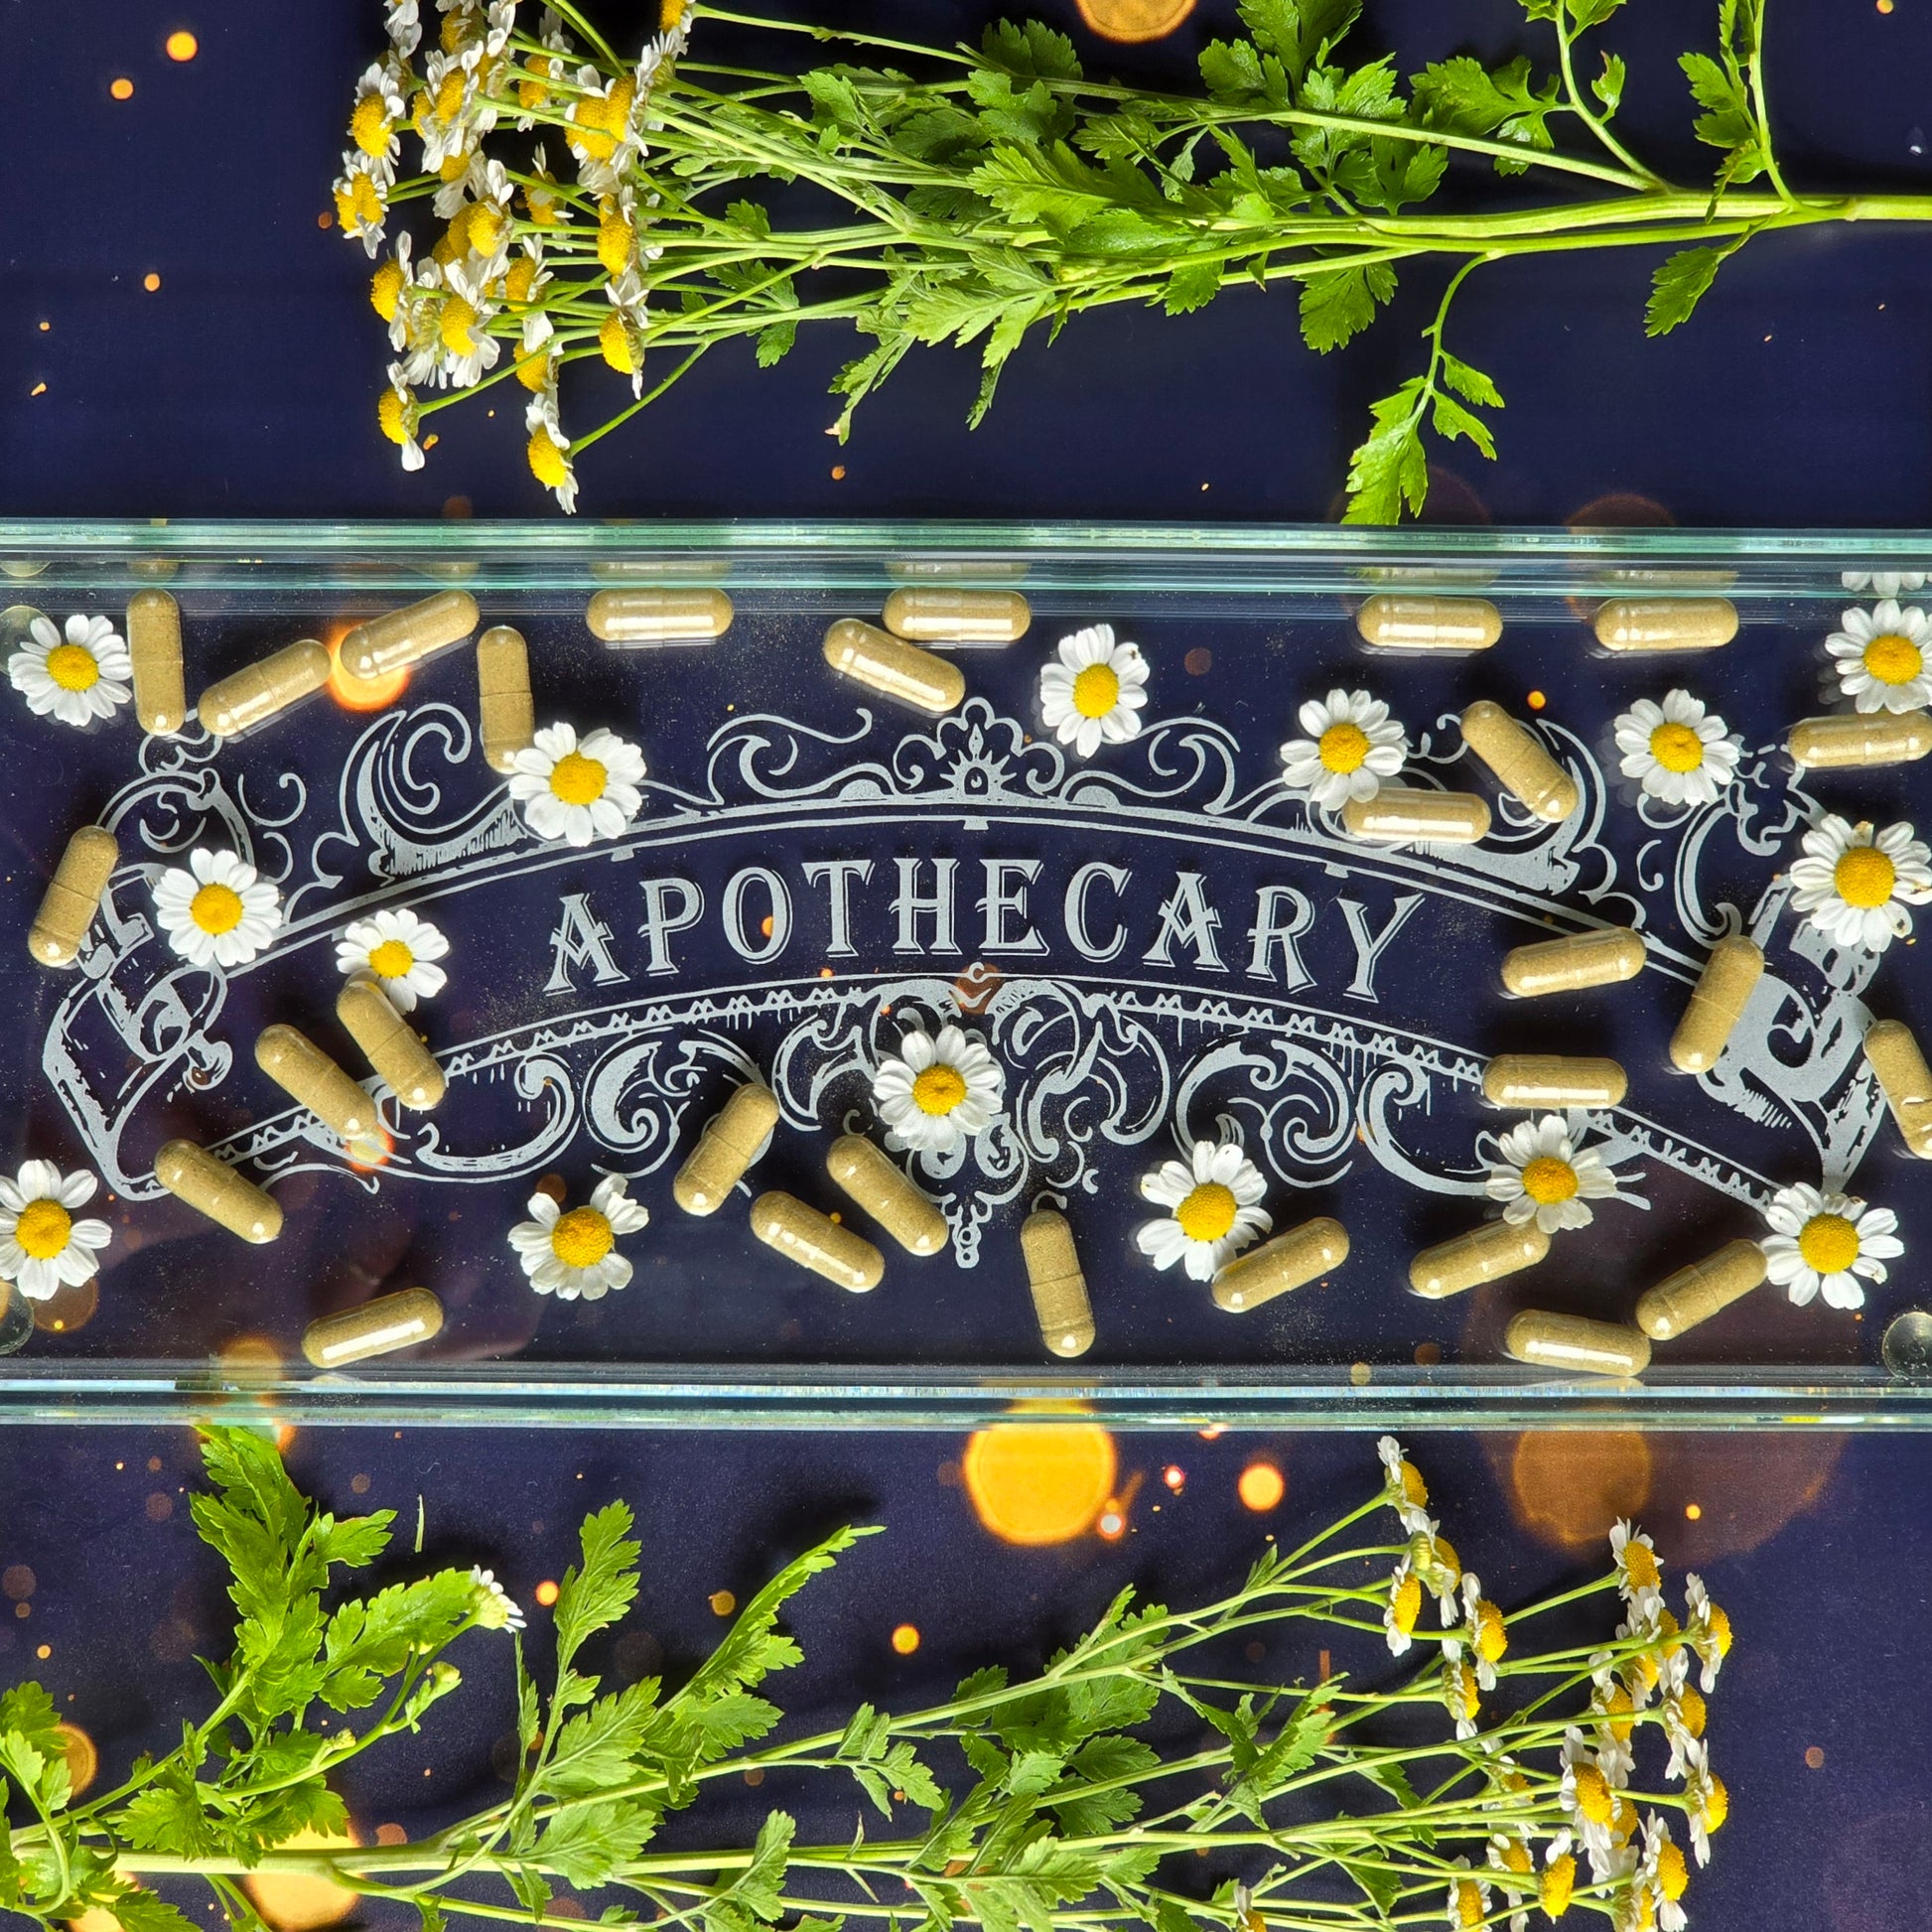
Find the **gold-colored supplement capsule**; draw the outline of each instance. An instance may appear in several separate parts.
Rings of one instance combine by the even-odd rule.
[[[833,1180],[906,1251],[919,1256],[931,1256],[946,1247],[949,1229],[942,1213],[884,1152],[863,1136],[849,1133],[838,1138],[828,1150],[826,1166]]]
[[[114,835],[95,824],[78,828],[69,841],[41,902],[29,935],[28,950],[40,964],[57,967],[70,965],[76,958],[120,856]]]
[[[1464,1234],[1420,1252],[1412,1260],[1409,1273],[1412,1291],[1428,1299],[1445,1299],[1485,1283],[1528,1269],[1543,1261],[1549,1254],[1552,1237],[1532,1220],[1519,1225],[1497,1220],[1486,1222]]]
[[[640,643],[711,640],[725,633],[735,616],[731,600],[723,591],[703,588],[601,590],[588,601],[587,621],[594,636],[611,643]]]
[[[859,680],[875,690],[933,714],[952,712],[964,699],[967,683],[957,664],[853,618],[835,621],[826,633],[822,650],[827,663],[836,671]]]
[[[1609,1377],[1635,1377],[1650,1365],[1650,1339],[1638,1329],[1568,1314],[1529,1311],[1514,1316],[1505,1331],[1504,1350],[1516,1360],[1528,1365]]]
[[[259,1245],[274,1241],[282,1229],[282,1210],[272,1198],[229,1166],[194,1143],[178,1139],[161,1147],[155,1159],[155,1176],[169,1192],[244,1240]]]
[[[1484,1067],[1483,1094],[1492,1104],[1507,1108],[1556,1108],[1620,1105],[1628,1089],[1624,1069],[1612,1058],[1510,1054],[1493,1057]]]
[[[1689,1004],[1670,1041],[1669,1056],[1678,1070],[1692,1075],[1707,1072],[1716,1064],[1765,969],[1764,953],[1753,941],[1739,934],[1720,941],[1712,951],[1693,990]]]
[[[333,669],[329,649],[318,640],[304,638],[216,683],[203,693],[198,709],[201,722],[216,737],[231,737],[277,714],[325,686]]]
[[[486,764],[501,774],[512,770],[516,752],[533,746],[535,732],[533,699],[526,646],[523,635],[511,626],[494,626],[483,633],[476,646],[482,750]]]
[[[753,1204],[750,1223],[757,1238],[799,1266],[852,1293],[867,1293],[876,1287],[884,1274],[884,1258],[878,1247],[787,1192],[772,1190],[759,1195]]]
[[[1766,1278],[1767,1262],[1759,1242],[1740,1239],[1731,1241],[1706,1259],[1676,1272],[1640,1297],[1634,1313],[1639,1327],[1654,1340],[1671,1340],[1710,1318],[1759,1285]]]
[[[1500,784],[1536,816],[1554,824],[1572,815],[1581,805],[1581,793],[1575,781],[1528,729],[1499,706],[1485,699],[1465,708],[1460,721],[1465,744],[1491,769]]]
[[[673,1179],[673,1197],[684,1212],[701,1216],[715,1212],[724,1203],[752,1164],[759,1158],[776,1125],[780,1111],[775,1095],[760,1081],[755,1079],[738,1086],[719,1113],[705,1127],[697,1144]]]
[[[1505,956],[1500,974],[1507,992],[1519,998],[1531,998],[1630,980],[1642,971],[1647,957],[1644,937],[1631,927],[1612,927],[1516,947]]]
[[[471,635],[481,619],[476,599],[470,592],[451,590],[385,614],[351,629],[343,639],[340,656],[345,670],[355,678],[376,679],[420,660],[433,651]]]
[[[418,1112],[431,1110],[444,1098],[447,1083],[442,1069],[421,1038],[373,980],[356,976],[344,985],[337,1002],[337,1016],[377,1074],[387,1083],[401,1105]]]
[[[1050,1353],[1068,1359],[1084,1354],[1094,1341],[1095,1330],[1089,1298],[1070,1226],[1064,1215],[1052,1209],[1037,1209],[1021,1225],[1020,1238],[1041,1341]]]
[[[438,1297],[424,1288],[412,1288],[376,1298],[359,1308],[314,1320],[305,1329],[301,1344],[306,1358],[317,1368],[334,1368],[412,1346],[436,1336],[444,1324],[444,1311]]]
[[[379,1123],[374,1099],[307,1036],[291,1026],[277,1024],[264,1029],[255,1044],[255,1060],[264,1073],[346,1142],[371,1136]]]
[[[1028,600],[1018,592],[908,588],[895,591],[885,603],[883,621],[888,631],[909,640],[993,644],[1011,642],[1025,635],[1033,618]]]
[[[1921,1159],[1932,1159],[1932,1071],[1912,1032],[1898,1021],[1881,1021],[1869,1028],[1863,1036],[1863,1051],[1910,1153]]]
[[[1787,740],[1787,751],[1796,763],[1811,767],[1878,766],[1915,761],[1932,753],[1932,717],[1921,710],[1899,714],[1849,714],[1803,720],[1792,728]]]
[[[149,735],[170,736],[182,730],[187,714],[179,606],[166,591],[144,590],[129,598],[126,609],[127,642],[131,661],[134,710],[143,730]]]
[[[1728,643],[1739,625],[1734,604],[1720,598],[1628,599],[1605,603],[1596,613],[1592,623],[1598,643],[1612,651],[1660,651],[1713,648]]]
[[[1478,842],[1490,830],[1491,814],[1486,801],[1474,794],[1383,785],[1371,799],[1350,799],[1342,809],[1343,827],[1353,836],[1376,841],[1465,844]]]
[[[1499,639],[1503,623],[1495,606],[1483,599],[1404,596],[1379,594],[1366,600],[1356,616],[1357,629],[1365,642],[1379,648],[1464,652],[1488,648]]]
[[[1235,1312],[1248,1311],[1340,1266],[1350,1250],[1346,1229],[1337,1221],[1326,1216],[1313,1218],[1235,1259],[1213,1275],[1211,1296],[1218,1308]]]

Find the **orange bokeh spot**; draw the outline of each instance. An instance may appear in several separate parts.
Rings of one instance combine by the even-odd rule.
[[[535,1599],[541,1606],[548,1607],[554,1605],[558,1599],[560,1592],[559,1585],[553,1580],[543,1580],[536,1585],[533,1592]]]
[[[55,1725],[69,1769],[70,1795],[77,1798],[93,1783],[98,1769],[97,1751],[88,1733],[70,1722],[63,1721]]]
[[[345,1144],[345,1154],[351,1171],[370,1172],[386,1166],[393,1154],[394,1137],[378,1125],[371,1133],[357,1136]]]
[[[179,63],[185,63],[195,59],[199,51],[199,44],[196,36],[191,31],[177,30],[169,35],[163,45],[168,58]]]
[[[406,665],[376,678],[360,678],[349,673],[341,663],[341,648],[344,639],[356,624],[353,620],[342,620],[328,627],[322,639],[330,650],[332,667],[327,686],[330,695],[345,709],[358,712],[379,710],[396,701],[408,687],[411,673]]]
[[[1546,695],[1540,689],[1529,691],[1527,698],[1527,702],[1531,710],[1539,711],[1545,708],[1548,702]]]
[[[265,1922],[277,1932],[317,1932],[347,1917],[359,1904],[359,1894],[325,1877],[302,1874],[255,1871],[241,1880]],[[352,1829],[346,1834],[326,1833],[307,1827],[284,1842],[280,1849],[295,1850],[332,1847],[354,1847],[361,1842]]]
[[[1067,1542],[1086,1533],[1112,1498],[1117,1465],[1114,1438],[1097,1424],[1071,1421],[997,1424],[970,1437],[961,1464],[961,1478],[981,1524],[993,1535],[1014,1544],[1041,1546]]]
[[[109,91],[112,98],[118,101],[123,101],[132,97],[134,90],[134,84],[130,77],[121,76],[113,79],[110,83]]]
[[[1286,1494],[1286,1481],[1279,1467],[1267,1460],[1257,1460],[1248,1464],[1242,1471],[1237,1484],[1239,1498],[1245,1507],[1254,1512],[1266,1512],[1278,1507]]]
[[[902,1656],[909,1656],[918,1649],[921,1637],[918,1627],[909,1623],[903,1623],[897,1626],[891,1634],[891,1643],[895,1652]]]
[[[1652,1452],[1647,1438],[1634,1432],[1580,1432],[1527,1433],[1518,1438],[1509,1468],[1509,1485],[1517,1520],[1538,1539],[1568,1549],[1586,1548],[1605,1537],[1618,1517],[1636,1517],[1651,1495],[1653,1480]]]

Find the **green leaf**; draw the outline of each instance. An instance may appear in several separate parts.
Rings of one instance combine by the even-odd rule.
[[[59,1716],[50,1694],[38,1682],[24,1681],[0,1694],[0,1732],[18,1733],[23,1742],[48,1756],[63,1755],[65,1745],[59,1726]]]
[[[1217,296],[1222,286],[1223,263],[1216,258],[1181,262],[1174,267],[1163,292],[1162,303],[1165,313],[1173,316],[1189,313],[1205,306]]]
[[[567,1667],[587,1637],[620,1620],[629,1609],[639,1588],[636,1567],[642,1546],[628,1537],[634,1519],[627,1504],[617,1500],[583,1520],[580,1536],[584,1567],[568,1569],[561,1583],[555,1609],[558,1668]]]
[[[561,1878],[578,1889],[589,1890],[603,1885],[621,1868],[634,1860],[654,1831],[659,1815],[655,1808],[630,1799],[573,1804],[553,1815],[534,1854]]]
[[[384,1680],[399,1674],[415,1655],[441,1650],[467,1621],[475,1601],[475,1587],[466,1572],[451,1570],[405,1585],[393,1585],[365,1599],[345,1603],[329,1618],[323,1646],[325,1670],[318,1672],[314,1695],[339,1712],[367,1707],[381,1694]]]
[[[1489,376],[1444,350],[1441,359],[1442,377],[1449,387],[1469,401],[1486,406],[1500,408],[1504,406],[1504,399]]]
[[[363,1517],[339,1519],[326,1515],[317,1516],[313,1535],[314,1548],[325,1565],[358,1569],[373,1563],[388,1547],[395,1511],[382,1510]]]
[[[1218,102],[1261,102],[1286,107],[1290,97],[1289,78],[1280,59],[1262,55],[1252,43],[1239,40],[1230,42],[1213,41],[1200,51],[1197,65],[1208,93]]]
[[[798,326],[796,321],[788,320],[768,325],[759,332],[755,340],[755,351],[758,367],[770,367],[783,357],[794,345]]]
[[[1431,420],[1434,431],[1449,441],[1468,439],[1491,461],[1495,455],[1493,436],[1487,425],[1478,417],[1447,393],[1438,390],[1432,398]]]
[[[791,1815],[774,1810],[763,1820],[754,1848],[752,1861],[729,1888],[730,1898],[767,1924],[781,1915],[785,1874],[795,1824]]]
[[[93,1901],[104,1905],[125,1932],[199,1932],[186,1915],[150,1890],[129,1887]]]
[[[1428,491],[1428,466],[1420,435],[1419,405],[1426,379],[1418,375],[1372,406],[1373,432],[1352,454],[1347,483],[1348,499],[1343,522],[1388,524],[1398,521],[1404,504],[1413,512],[1420,511]]]
[[[429,1896],[419,1893],[415,1899],[421,1922],[421,1932],[445,1932],[446,1921],[440,1906]]]
[[[598,1699],[587,1711],[567,1721],[557,1730],[541,1776],[544,1790],[565,1797],[589,1796],[624,1781],[656,1713],[656,1681],[642,1680],[620,1693]]]
[[[1300,296],[1300,320],[1305,341],[1311,349],[1324,353],[1346,343],[1372,322],[1378,305],[1390,301],[1396,286],[1396,270],[1388,263],[1377,263],[1328,270],[1311,277],[1303,283]]]
[[[1623,4],[1623,0],[1567,0],[1576,32],[1581,34],[1600,25],[1614,14]]]
[[[1655,269],[1645,316],[1646,334],[1654,338],[1669,332],[1688,319],[1731,250],[1727,248],[1698,247],[1677,251]]]
[[[1073,80],[1082,77],[1082,70],[1071,39],[1033,19],[1022,24],[1003,20],[988,27],[982,37],[981,52],[988,63],[1013,74]]]
[[[1399,1873],[1364,1861],[1341,1858],[1336,1861],[1375,1906],[1385,1921],[1391,1917],[1400,1894],[1401,1886]]]
[[[172,1780],[164,1777],[135,1794],[116,1819],[117,1834],[137,1849],[175,1853],[187,1857],[214,1856],[218,1846],[198,1797]]]
[[[1257,46],[1280,57],[1290,78],[1298,85],[1310,69],[1320,65],[1353,24],[1360,11],[1360,0],[1239,0],[1237,11]]]
[[[1590,83],[1591,91],[1603,108],[1605,117],[1613,116],[1620,105],[1626,78],[1626,68],[1621,58],[1607,53],[1603,55],[1603,71]]]
[[[1411,77],[1414,102],[1424,125],[1459,135],[1500,139],[1543,151],[1555,147],[1547,116],[1559,109],[1560,80],[1550,75],[1540,89],[1532,85],[1528,60],[1521,57],[1492,71],[1465,55],[1433,65]],[[1494,165],[1500,174],[1522,173],[1524,165],[1498,156]]]

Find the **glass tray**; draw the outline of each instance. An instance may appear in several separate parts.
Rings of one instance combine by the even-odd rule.
[[[258,1398],[299,1419],[962,1424],[1028,1402],[1150,1425],[1923,1425],[1932,1415],[1917,1260],[1932,1208],[1859,1050],[1872,1017],[1932,1025],[1925,951],[1845,952],[1791,912],[1785,869],[1811,816],[1924,821],[1922,765],[1798,774],[1781,746],[1796,719],[1840,708],[1823,642],[1855,596],[1843,573],[1922,569],[1932,535],[1027,525],[75,525],[0,524],[7,599],[62,621],[163,587],[180,603],[190,693],[284,645],[457,586],[529,640],[538,721],[617,729],[649,760],[642,812],[622,836],[578,851],[534,838],[478,751],[476,652],[463,643],[415,664],[397,693],[334,687],[238,739],[144,738],[130,712],[77,731],[0,690],[0,922],[24,935],[69,834],[91,820],[115,831],[122,857],[77,967],[56,972],[9,948],[0,993],[19,1017],[0,1052],[8,1172],[30,1156],[100,1173],[113,1236],[95,1283],[62,1292],[0,1371],[0,1413],[33,1417],[184,1416]],[[880,1288],[847,1295],[753,1238],[750,1197],[776,1187],[875,1233],[825,1173],[831,1136],[878,1132],[869,1078],[907,1023],[964,1025],[1004,1069],[1001,1117],[965,1151],[912,1166],[951,1225],[944,1255],[887,1254]],[[1627,1321],[1641,1291],[1762,1223],[1776,1187],[1839,1184],[1897,1212],[1906,1253],[1854,1312],[1764,1288],[1671,1344],[1635,1382],[1567,1377],[1505,1361],[1502,1329],[1524,1308]],[[1443,1302],[1408,1292],[1410,1257],[1493,1213],[1483,1185],[1508,1116],[1483,1104],[1481,1066],[1497,1051],[1613,1054],[1629,1071],[1628,1099],[1573,1123],[1631,1183],[1534,1270]],[[387,1148],[349,1148],[256,1070],[256,1035],[286,1021],[365,1076],[334,1014],[343,926],[384,905],[414,908],[450,938],[449,985],[414,1015],[451,1086],[433,1114],[382,1106]],[[1239,1315],[1139,1252],[1140,1177],[1196,1139],[1238,1139],[1261,1172],[1276,1232],[1328,1213],[1349,1229],[1347,1261],[1308,1286]],[[1475,847],[1369,848],[1283,790],[1279,750],[1304,702],[1340,685],[1386,698],[1413,742],[1405,780],[1488,797],[1494,829]],[[968,697],[936,719],[833,674],[819,649],[826,626],[907,586],[1024,590],[1034,619],[1020,642],[958,649]],[[628,1287],[593,1303],[533,1294],[507,1242],[538,1182],[578,1203],[613,1173],[649,1211]],[[156,925],[151,877],[198,845],[232,848],[277,885],[287,923],[260,958],[227,972],[189,964]],[[1706,700],[1743,741],[1739,781],[1712,808],[1641,807],[1610,741],[1616,713],[1678,685]],[[1060,636],[1104,621],[1151,665],[1142,733],[1082,759],[1041,726],[1036,677]],[[670,1179],[729,1091],[756,1069],[783,1105],[773,1144],[721,1212],[697,1220],[672,1203]],[[1511,802],[1460,742],[1459,711],[1482,697],[1531,722],[1581,786],[1582,809],[1551,826]],[[1714,1074],[1672,1072],[1664,1048],[1712,943],[1739,929],[1762,942],[1769,968]],[[1504,998],[1497,968],[1510,946],[1618,923],[1646,932],[1649,965],[1634,982],[1525,1003]],[[277,1242],[249,1247],[163,1193],[153,1159],[172,1137],[195,1139],[270,1189],[287,1219]],[[723,589],[736,615],[715,643],[612,648],[587,629],[587,599],[629,584]],[[1037,1205],[1068,1215],[1091,1296],[1097,1339],[1076,1361],[1042,1347],[1018,1236]],[[409,1354],[316,1372],[299,1349],[310,1320],[415,1285],[441,1298],[444,1328]],[[1502,614],[1501,641],[1477,653],[1372,651],[1353,619],[1371,595],[1487,599]],[[1725,649],[1654,654],[1600,650],[1588,619],[1606,598],[1729,600],[1740,628]]]

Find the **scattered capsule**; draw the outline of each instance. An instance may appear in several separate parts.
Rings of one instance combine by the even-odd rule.
[[[1728,1038],[1740,1019],[1766,966],[1762,949],[1741,934],[1717,942],[1692,992],[1690,1001],[1668,1046],[1671,1061],[1679,1071],[1700,1075],[1715,1066]]]
[[[1501,969],[1504,988],[1517,998],[1530,998],[1627,981],[1642,972],[1647,957],[1643,935],[1631,927],[1611,927],[1516,947],[1505,956]]]
[[[1739,625],[1734,605],[1721,598],[1615,600],[1600,606],[1592,621],[1596,638],[1604,648],[1614,651],[1659,651],[1714,648],[1730,642]]]
[[[1420,1252],[1412,1259],[1409,1274],[1412,1291],[1426,1299],[1446,1299],[1469,1289],[1537,1265],[1549,1255],[1552,1237],[1532,1220],[1519,1224],[1498,1220],[1485,1222],[1466,1233]]]
[[[1513,1317],[1505,1331],[1504,1349],[1512,1358],[1528,1365],[1609,1377],[1635,1377],[1650,1365],[1651,1349],[1647,1335],[1635,1328],[1563,1313],[1527,1311]]]
[[[1343,827],[1352,835],[1364,839],[1393,842],[1412,841],[1445,844],[1472,844],[1483,838],[1490,829],[1491,815],[1486,801],[1474,794],[1383,785],[1370,799],[1350,799],[1342,809]]]
[[[1068,1220],[1054,1209],[1037,1209],[1022,1224],[1020,1239],[1041,1340],[1049,1352],[1064,1359],[1083,1355],[1094,1341],[1095,1331],[1089,1297]]]
[[[882,619],[887,629],[899,637],[917,641],[999,644],[1020,639],[1029,629],[1033,616],[1027,599],[1018,592],[907,588],[895,591],[886,602]]]
[[[1910,1153],[1921,1159],[1932,1159],[1932,1069],[1911,1031],[1898,1021],[1881,1021],[1869,1028],[1863,1036],[1863,1051]]]
[[[1915,761],[1932,753],[1932,717],[1921,710],[1899,714],[1848,714],[1803,720],[1793,727],[1787,739],[1787,751],[1797,764],[1814,767],[1879,766]]]
[[[1640,1297],[1635,1311],[1637,1325],[1654,1340],[1671,1340],[1710,1318],[1759,1285],[1766,1278],[1767,1261],[1760,1243],[1739,1238],[1728,1243],[1712,1255],[1675,1273]]]
[[[716,1116],[705,1127],[698,1142],[673,1179],[673,1197],[684,1212],[703,1217],[720,1208],[748,1170],[761,1156],[781,1113],[774,1093],[756,1078],[739,1086]]]
[[[949,1229],[942,1213],[875,1144],[861,1135],[846,1134],[834,1141],[827,1154],[827,1170],[834,1181],[904,1249],[917,1256],[930,1256],[945,1248]]]
[[[197,1145],[181,1139],[166,1143],[157,1153],[154,1172],[163,1188],[247,1242],[259,1245],[274,1241],[282,1229],[282,1210],[272,1198],[229,1166]]]
[[[1624,1068],[1609,1058],[1506,1053],[1490,1059],[1484,1068],[1483,1089],[1486,1100],[1504,1108],[1558,1108],[1619,1105],[1628,1091]]]
[[[511,626],[494,626],[483,633],[476,646],[482,750],[486,764],[502,774],[512,770],[516,752],[533,746],[535,727],[527,648],[522,634]]]
[[[1349,1238],[1345,1228],[1332,1217],[1316,1217],[1273,1239],[1222,1267],[1212,1279],[1211,1296],[1218,1308],[1235,1312],[1248,1311],[1338,1267],[1349,1254]]]
[[[423,1041],[374,980],[356,976],[345,983],[337,999],[337,1017],[363,1053],[373,1070],[388,1084],[401,1105],[419,1113],[438,1106],[447,1091],[445,1074]]]
[[[126,606],[127,641],[132,670],[132,689],[136,717],[147,735],[168,736],[181,731],[187,715],[180,617],[177,601],[166,591],[145,590],[132,595]]]
[[[69,839],[40,904],[29,935],[28,950],[43,965],[61,967],[74,962],[119,859],[119,847],[113,835],[98,825],[79,827]]]
[[[335,1368],[415,1345],[434,1337],[444,1325],[444,1311],[438,1298],[425,1288],[412,1288],[376,1298],[361,1307],[311,1321],[304,1330],[302,1346],[305,1357],[317,1368]]]
[[[268,719],[324,687],[332,673],[329,649],[316,639],[303,639],[217,682],[203,693],[198,709],[200,720],[217,739],[233,736]]]
[[[952,711],[965,699],[965,679],[957,664],[853,618],[835,621],[826,633],[822,653],[833,670],[854,678],[880,692],[935,715]]]
[[[1356,616],[1357,629],[1365,642],[1378,648],[1465,652],[1489,648],[1498,640],[1503,625],[1496,606],[1482,599],[1378,594],[1365,601]]]
[[[318,1046],[294,1027],[277,1024],[264,1029],[255,1044],[255,1059],[261,1070],[301,1105],[309,1109],[345,1142],[371,1136],[379,1123],[374,1099]]]
[[[452,590],[439,593],[418,603],[385,614],[351,629],[343,639],[340,655],[345,670],[355,678],[376,679],[416,662],[433,651],[471,635],[480,621],[479,607],[472,593]]]
[[[606,642],[622,644],[711,640],[725,633],[735,613],[730,597],[721,590],[701,588],[671,589],[601,590],[588,601],[587,621],[593,634]]]
[[[1536,816],[1554,824],[1577,812],[1582,800],[1579,787],[1533,733],[1498,705],[1484,699],[1464,709],[1460,722],[1465,745],[1491,769],[1500,784]]]
[[[750,1212],[754,1235],[789,1260],[852,1293],[867,1293],[876,1287],[884,1274],[884,1257],[876,1246],[789,1193],[774,1190],[759,1195]]]

